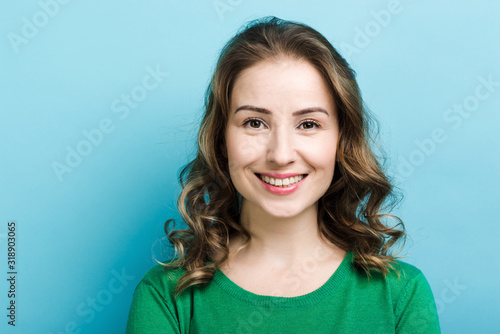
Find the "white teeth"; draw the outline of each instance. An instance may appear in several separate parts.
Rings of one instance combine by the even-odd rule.
[[[293,177],[282,179],[277,179],[270,177],[261,175],[260,178],[265,182],[269,184],[274,185],[278,187],[286,187],[290,185],[292,185],[300,181],[305,176],[301,175],[298,175]]]

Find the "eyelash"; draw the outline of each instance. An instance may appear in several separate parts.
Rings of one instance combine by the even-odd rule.
[[[299,125],[302,125],[306,123],[312,123],[317,128],[321,128],[321,127],[318,122],[315,121],[311,119],[306,119]],[[246,126],[248,124],[252,121],[257,121],[263,123],[264,123],[263,120],[256,118],[249,118],[245,120],[242,125]],[[251,128],[254,129],[259,129],[257,128]],[[313,130],[311,129],[305,129],[308,130]]]

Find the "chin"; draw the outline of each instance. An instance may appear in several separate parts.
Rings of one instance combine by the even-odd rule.
[[[297,206],[289,205],[285,207],[280,206],[279,208],[273,207],[269,207],[263,208],[263,211],[268,215],[277,218],[292,218],[297,216],[301,214],[305,210],[297,210]]]

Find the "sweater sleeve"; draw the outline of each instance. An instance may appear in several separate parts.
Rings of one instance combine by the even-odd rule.
[[[127,324],[126,334],[180,334],[178,319],[169,307],[161,295],[155,287],[147,282],[141,281],[136,288],[134,293]]]
[[[441,334],[440,325],[435,302],[431,288],[423,273],[420,272],[408,282],[401,295],[397,303],[395,311],[397,320],[396,329],[396,333],[401,334],[406,333]]]

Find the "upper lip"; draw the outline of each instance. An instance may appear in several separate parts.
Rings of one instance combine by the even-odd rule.
[[[257,173],[257,174],[274,178],[283,179],[292,177],[296,176],[305,175],[305,173],[266,173]]]

